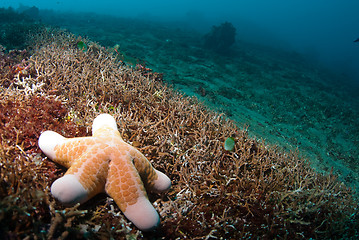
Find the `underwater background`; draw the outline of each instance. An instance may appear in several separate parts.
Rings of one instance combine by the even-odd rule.
[[[296,151],[319,172],[328,173],[333,170],[346,185],[357,189],[359,185],[359,45],[359,13],[359,2],[354,0],[342,1],[297,1],[274,0],[270,1],[158,1],[40,1],[0,1],[0,7],[12,7],[16,12],[26,14],[39,22],[64,29],[84,38],[88,38],[113,51],[121,61],[133,67],[160,73],[164,82],[187,95],[196,97],[209,108],[224,115],[235,122],[239,128],[248,129],[249,135],[267,144],[277,146],[285,151]],[[8,47],[21,49],[23,42],[19,41]],[[4,27],[1,33],[3,38],[6,31]]]
[[[123,56],[123,60],[134,65],[141,64],[165,75],[164,80],[186,94],[197,97],[211,108],[224,113],[243,127],[248,125],[249,133],[257,138],[290,150],[298,149],[300,153],[309,158],[313,165],[320,170],[329,171],[332,166],[348,184],[353,186],[358,184],[359,160],[358,88],[359,84],[359,42],[354,42],[359,36],[357,25],[359,21],[359,2],[355,0],[342,2],[333,1],[226,1],[104,1],[93,1],[14,1],[10,4],[0,0],[2,7],[11,6],[21,12],[34,5],[42,11],[33,13],[40,21],[67,29],[74,33],[98,42],[106,47],[117,47]],[[227,22],[234,28],[234,42],[226,43],[222,51],[205,43],[215,27]]]
[[[207,33],[213,25],[217,25],[226,21],[231,22],[237,30],[236,35],[236,40],[265,45],[288,51],[294,51],[304,55],[310,59],[331,68],[336,73],[349,75],[358,79],[359,74],[358,65],[359,61],[357,56],[359,52],[357,45],[352,42],[358,38],[357,22],[359,17],[357,11],[359,7],[358,1],[352,0],[341,2],[333,0],[304,1],[296,0],[292,1],[278,0],[272,1],[258,0],[254,1],[246,0],[233,1],[229,0],[219,1],[206,1],[202,0],[196,1],[185,0],[167,1],[156,0],[150,1],[117,1],[113,0],[93,1],[79,0],[75,1],[67,0],[52,1],[40,0],[30,0],[26,1],[16,0],[0,0],[0,6],[5,7],[11,6],[15,8],[26,6],[35,6],[42,10],[47,9],[51,10],[76,13],[83,12],[102,14],[127,18],[133,18],[151,22],[155,21],[170,24],[178,24],[181,29],[193,29],[201,33]],[[73,20],[73,24],[78,23]],[[87,24],[90,28],[91,23]]]
[[[359,114],[359,42],[354,42],[359,36],[357,25],[359,21],[359,2],[353,0],[343,2],[329,1],[255,1],[110,1],[39,1],[0,1],[0,7],[12,7],[19,12],[25,11],[32,17],[42,22],[67,29],[74,33],[98,42],[106,47],[114,47],[121,52],[124,61],[133,65],[139,64],[164,74],[164,80],[186,94],[197,97],[212,109],[223,112],[242,127],[248,127],[250,135],[289,150],[297,150],[304,156],[319,170],[330,171],[332,166],[349,185],[356,187],[359,183]],[[227,22],[234,28],[232,39],[222,50],[208,44],[208,36]],[[223,39],[213,40],[215,45]],[[35,5],[35,11],[27,10]]]

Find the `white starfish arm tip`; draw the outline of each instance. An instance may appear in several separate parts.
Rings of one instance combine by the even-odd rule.
[[[92,127],[92,133],[94,134],[95,131],[104,126],[108,126],[115,130],[117,130],[117,126],[116,121],[111,115],[107,114],[101,114],[94,119]]]
[[[72,205],[78,203],[82,203],[88,200],[88,193],[84,188],[82,185],[75,176],[76,175],[71,174],[67,174],[60,178],[55,181],[54,182],[51,187],[51,191],[52,195],[62,203],[66,205]]]
[[[159,223],[160,225],[160,220],[159,216],[157,212],[147,198],[143,196],[143,197],[138,198],[137,202],[135,204],[127,206],[125,211],[124,214],[128,219],[136,225],[136,227],[144,231],[149,231],[153,230],[158,227]]]
[[[40,136],[38,142],[40,148],[50,159],[54,159],[56,156],[54,149],[57,145],[63,142],[66,138],[57,133],[53,131],[44,131]]]
[[[154,185],[153,190],[159,192],[167,191],[171,186],[171,181],[168,176],[161,172],[157,170],[155,170],[158,176],[158,177],[155,181]]]

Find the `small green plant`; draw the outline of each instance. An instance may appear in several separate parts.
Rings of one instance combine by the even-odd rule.
[[[78,49],[83,51],[84,52],[88,51],[87,50],[87,45],[82,41],[78,41],[77,44]]]
[[[234,138],[233,137],[229,137],[225,140],[224,145],[224,149],[227,151],[232,151],[234,150],[235,142]]]

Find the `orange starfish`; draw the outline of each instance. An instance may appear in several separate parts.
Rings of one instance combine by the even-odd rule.
[[[163,173],[153,168],[150,162],[134,147],[123,141],[117,128],[115,119],[110,114],[102,114],[95,118],[92,127],[92,137],[66,138],[55,132],[51,131],[46,131],[42,133],[39,139],[39,146],[44,153],[54,161],[68,168],[69,168],[64,176],[56,180],[51,187],[51,192],[54,197],[64,204],[68,204],[83,203],[97,194],[104,191],[113,198],[125,216],[137,226],[140,230],[151,230],[155,228],[159,225],[160,219],[158,214],[148,199],[145,189],[145,187],[150,190],[159,192],[168,190],[171,185],[170,179]]]

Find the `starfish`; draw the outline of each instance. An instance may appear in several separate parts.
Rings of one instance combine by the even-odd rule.
[[[39,138],[39,146],[45,155],[57,163],[68,168],[64,176],[54,181],[51,187],[51,192],[53,196],[65,205],[71,205],[84,202],[101,192],[105,191],[114,200],[126,217],[140,229],[145,231],[154,229],[160,224],[160,219],[158,214],[148,199],[145,188],[155,192],[160,192],[168,190],[171,185],[170,179],[163,173],[155,169],[143,154],[134,147],[124,141],[119,133],[115,119],[110,114],[101,114],[94,119],[92,127],[92,136],[88,137],[66,138],[56,132],[50,131],[46,131],[41,134]]]

